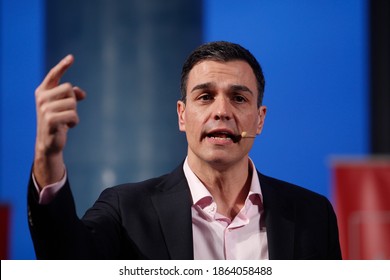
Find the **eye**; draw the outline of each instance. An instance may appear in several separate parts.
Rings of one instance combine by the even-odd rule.
[[[213,99],[213,96],[209,93],[203,93],[199,95],[197,99],[201,101],[209,101]]]
[[[235,101],[237,103],[242,103],[246,102],[246,98],[244,96],[240,95],[234,95],[233,97],[233,101]]]

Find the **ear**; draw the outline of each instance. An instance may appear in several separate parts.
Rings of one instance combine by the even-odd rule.
[[[258,123],[256,133],[258,136],[261,133],[264,125],[267,109],[267,107],[265,106],[260,106],[258,109]]]
[[[185,130],[185,113],[184,115],[185,109],[185,104],[184,102],[179,100],[177,103],[177,112],[178,118],[179,130],[184,132]]]

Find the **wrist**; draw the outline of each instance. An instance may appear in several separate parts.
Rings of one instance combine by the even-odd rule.
[[[33,173],[35,177],[37,183],[40,189],[44,188],[46,186],[54,183],[59,181],[63,178],[65,173],[65,169],[62,152],[57,154],[45,155],[38,153],[35,155],[33,167]]]

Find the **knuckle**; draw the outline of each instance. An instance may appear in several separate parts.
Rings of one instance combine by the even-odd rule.
[[[48,106],[44,104],[43,103],[40,107],[39,105],[39,112],[43,115],[47,115],[48,113]]]
[[[37,95],[36,98],[36,103],[38,107],[42,107],[44,103],[43,98],[41,96]]]
[[[35,98],[37,102],[38,104],[38,102],[42,102],[43,98],[42,90],[39,88],[36,89],[34,95],[35,93]]]
[[[70,128],[72,128],[76,126],[79,122],[79,120],[78,116],[74,111],[73,113],[69,118],[67,123]]]
[[[80,120],[79,119],[78,115],[76,114],[74,119],[74,123],[77,124],[78,124]]]
[[[71,83],[67,82],[63,84],[64,91],[65,90],[70,92],[71,91],[73,91],[73,87]]]
[[[44,121],[50,128],[55,126],[56,125],[56,121],[52,114],[48,113],[43,116]]]
[[[45,112],[47,111],[48,107],[48,106],[44,97],[42,96],[38,96],[36,99],[36,104],[39,111],[44,113]]]
[[[70,107],[73,109],[77,108],[77,102],[75,98],[71,98],[73,99],[70,99]]]

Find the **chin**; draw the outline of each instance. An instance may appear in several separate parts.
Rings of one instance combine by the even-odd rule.
[[[240,160],[238,158],[234,157],[233,158],[231,154],[223,154],[225,155],[218,154],[214,154],[208,156],[205,161],[210,164],[210,165],[223,167],[224,166],[229,166],[235,163]]]

